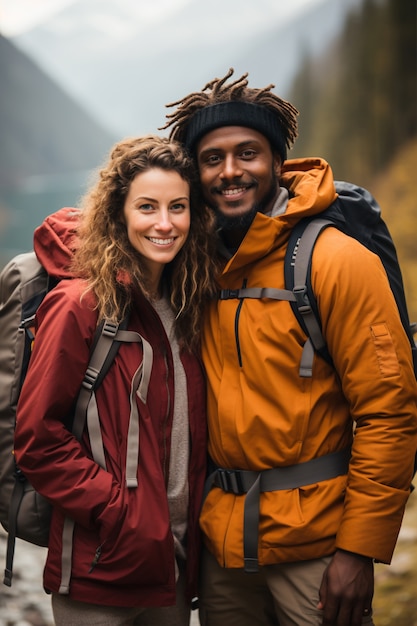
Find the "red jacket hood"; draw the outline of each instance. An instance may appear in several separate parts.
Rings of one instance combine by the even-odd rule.
[[[39,227],[37,227],[34,233],[34,250],[39,261],[49,275],[59,279],[66,278],[70,278],[72,275],[69,268],[75,250],[77,245],[77,228],[79,223],[80,209],[65,207],[48,216]]]

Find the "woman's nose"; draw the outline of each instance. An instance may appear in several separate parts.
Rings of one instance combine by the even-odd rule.
[[[163,209],[159,212],[157,221],[156,226],[159,230],[168,231],[172,229],[172,222],[170,214],[168,210]]]

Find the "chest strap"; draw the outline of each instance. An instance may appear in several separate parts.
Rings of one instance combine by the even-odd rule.
[[[351,453],[349,448],[298,464],[261,471],[239,470],[218,468],[208,477],[206,485],[206,492],[214,485],[227,493],[231,493],[238,496],[246,494],[244,509],[244,568],[246,573],[254,573],[258,571],[258,538],[260,493],[279,490],[289,490],[312,484],[347,474]]]

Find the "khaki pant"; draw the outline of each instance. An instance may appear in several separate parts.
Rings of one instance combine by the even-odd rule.
[[[52,594],[52,608],[56,626],[175,626],[189,626],[190,620],[190,606],[186,603],[184,595],[184,575],[180,574],[177,584],[177,606],[149,608],[110,607],[75,601],[64,595]]]
[[[318,593],[324,571],[330,561],[330,557],[305,562],[274,565],[261,567],[259,573],[247,574],[241,569],[227,569],[220,567],[214,557],[205,549],[203,553],[200,587],[200,626],[322,626],[322,612],[315,607],[319,600]],[[372,616],[363,617],[362,625],[373,626]]]

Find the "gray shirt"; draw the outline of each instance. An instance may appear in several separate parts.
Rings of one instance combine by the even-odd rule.
[[[186,557],[185,542],[187,527],[189,497],[188,476],[189,454],[189,427],[187,389],[185,372],[179,356],[179,345],[174,333],[174,313],[170,305],[168,298],[164,297],[152,303],[161,320],[170,343],[174,367],[174,385],[175,383],[173,418],[168,486],[167,495],[170,514],[171,528],[174,539],[176,555],[184,559]]]

